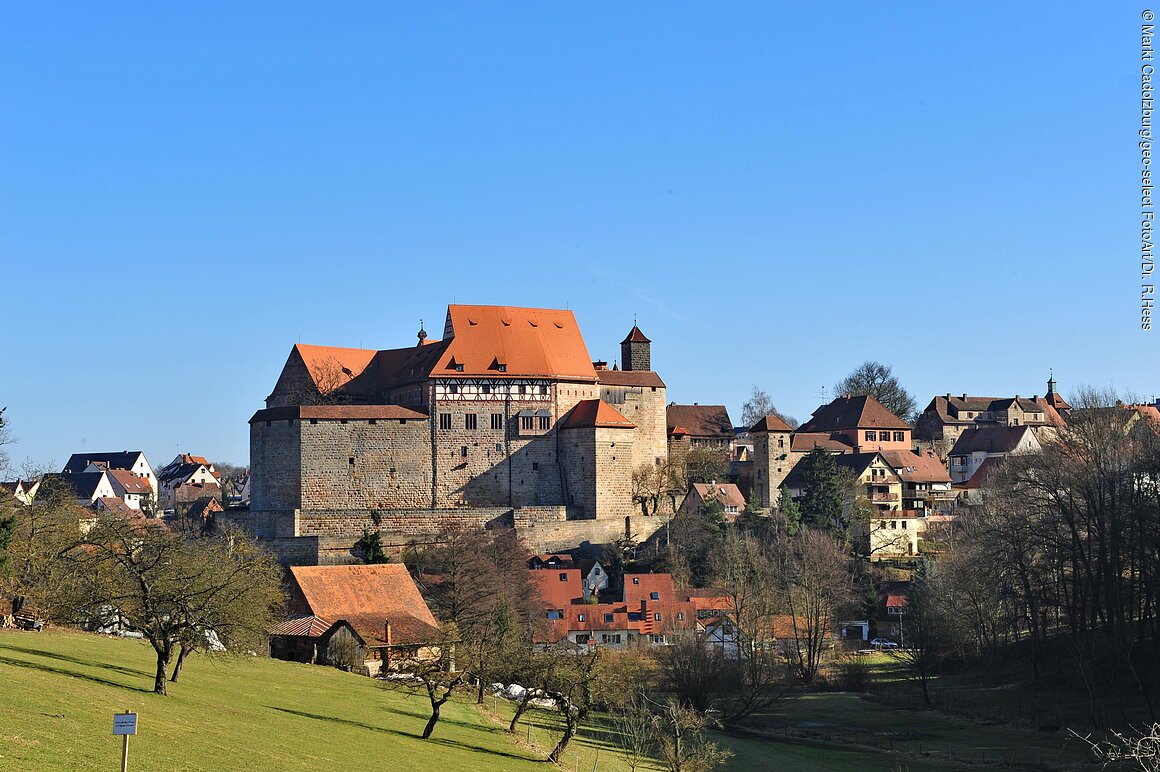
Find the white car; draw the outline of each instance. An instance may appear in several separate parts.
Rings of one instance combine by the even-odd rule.
[[[885,648],[889,649],[898,647],[897,643],[888,639],[880,638],[876,638],[870,641],[870,645],[880,649]]]

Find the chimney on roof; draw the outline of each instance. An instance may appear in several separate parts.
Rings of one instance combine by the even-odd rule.
[[[965,393],[963,393],[961,399],[965,401],[966,400],[968,395]]]

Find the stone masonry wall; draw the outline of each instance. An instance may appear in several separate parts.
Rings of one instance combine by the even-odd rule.
[[[666,389],[662,387],[601,386],[601,399],[613,407],[636,425],[633,441],[632,469],[644,464],[656,464],[658,459],[663,463],[668,456],[666,405]]]
[[[252,474],[251,491],[251,502],[255,509],[295,509],[301,507],[301,445],[296,421],[258,421],[250,425],[250,461]]]

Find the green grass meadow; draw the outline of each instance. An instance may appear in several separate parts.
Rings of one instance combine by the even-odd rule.
[[[426,696],[385,689],[381,682],[327,668],[252,657],[192,657],[167,698],[152,694],[153,652],[146,643],[52,629],[41,634],[0,630],[0,770],[106,770],[119,768],[121,740],[112,735],[112,714],[128,709],[139,713],[139,734],[130,740],[130,770],[510,770],[550,768],[543,760],[558,737],[558,719],[553,712],[531,711],[515,738],[503,731],[513,709],[505,701],[488,699],[483,710],[466,699],[448,702],[431,741],[418,738],[429,712]],[[728,769],[797,772],[820,770],[1072,769],[1093,768],[1080,746],[1062,733],[1031,732],[998,725],[989,726],[929,711],[913,711],[877,704],[862,696],[838,693],[809,695],[783,700],[757,731],[713,736],[734,753]],[[599,714],[585,726],[559,768],[587,772],[627,770],[609,722]]]

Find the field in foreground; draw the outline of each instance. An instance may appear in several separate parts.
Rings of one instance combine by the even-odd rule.
[[[551,768],[542,762],[557,736],[552,712],[530,715],[531,735],[525,725],[516,739],[503,732],[500,723],[511,707],[489,699],[486,712],[467,702],[448,703],[431,742],[417,738],[428,715],[426,698],[385,690],[379,682],[331,669],[256,658],[192,658],[168,698],[152,695],[152,650],[144,643],[64,631],[0,633],[0,769],[110,769],[119,762],[120,740],[111,735],[112,714],[130,709],[140,713],[140,734],[131,740],[130,769],[167,770],[369,769],[510,770]],[[978,725],[933,713],[916,713],[877,706],[855,695],[830,694],[785,701],[770,719],[770,735],[718,735],[714,738],[734,752],[729,769],[830,770],[927,770],[990,767],[1064,770],[1083,760],[1083,753],[1056,736]],[[573,744],[562,765],[563,769],[613,771],[628,769],[617,753],[609,727],[598,719]]]

